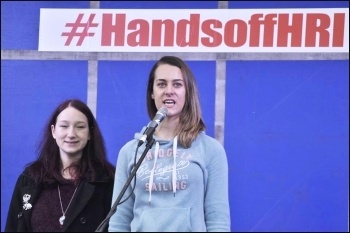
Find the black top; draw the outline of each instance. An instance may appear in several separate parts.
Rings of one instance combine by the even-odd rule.
[[[57,184],[49,188],[43,188],[43,185],[36,185],[32,179],[24,172],[19,177],[15,186],[9,209],[5,230],[7,232],[51,231],[88,232],[94,232],[105,218],[111,209],[114,180],[114,177],[110,177],[105,174],[98,177],[95,182],[91,182],[81,181],[78,187],[74,197],[66,213],[65,220],[62,228],[60,228],[59,219],[62,215],[62,212],[58,195]],[[60,188],[64,211],[66,209],[69,201],[73,194],[74,190],[73,184],[61,185]],[[103,230],[108,231],[108,226]]]

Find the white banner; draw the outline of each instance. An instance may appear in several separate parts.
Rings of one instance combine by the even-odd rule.
[[[349,52],[349,8],[301,8],[299,9],[135,9],[40,9],[39,47],[39,51],[67,51],[90,52],[218,52],[222,53],[245,52],[313,52],[321,53],[330,52]]]

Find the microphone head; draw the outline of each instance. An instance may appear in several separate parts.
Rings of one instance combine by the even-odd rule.
[[[163,107],[162,107],[158,110],[157,114],[160,114],[164,116],[164,118],[167,116],[168,112],[167,108]]]

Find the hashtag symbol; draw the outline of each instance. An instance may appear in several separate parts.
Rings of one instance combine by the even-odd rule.
[[[66,41],[65,46],[70,46],[71,42],[74,37],[79,37],[79,39],[76,45],[81,46],[86,36],[92,37],[96,33],[88,32],[88,31],[90,27],[97,27],[98,25],[97,23],[93,23],[93,20],[95,16],[95,14],[90,14],[88,21],[89,22],[83,23],[82,24],[82,19],[84,15],[85,14],[79,14],[75,22],[73,23],[66,23],[65,27],[71,27],[71,31],[69,32],[64,32],[60,35],[63,36],[67,36],[67,40]],[[79,27],[80,28],[84,28],[82,32],[78,32]]]

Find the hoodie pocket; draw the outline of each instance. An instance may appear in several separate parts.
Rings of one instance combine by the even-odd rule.
[[[138,226],[136,231],[151,232],[188,232],[192,231],[190,214],[191,210],[190,208],[175,208],[171,207],[169,208],[160,208],[146,209],[142,212]]]

